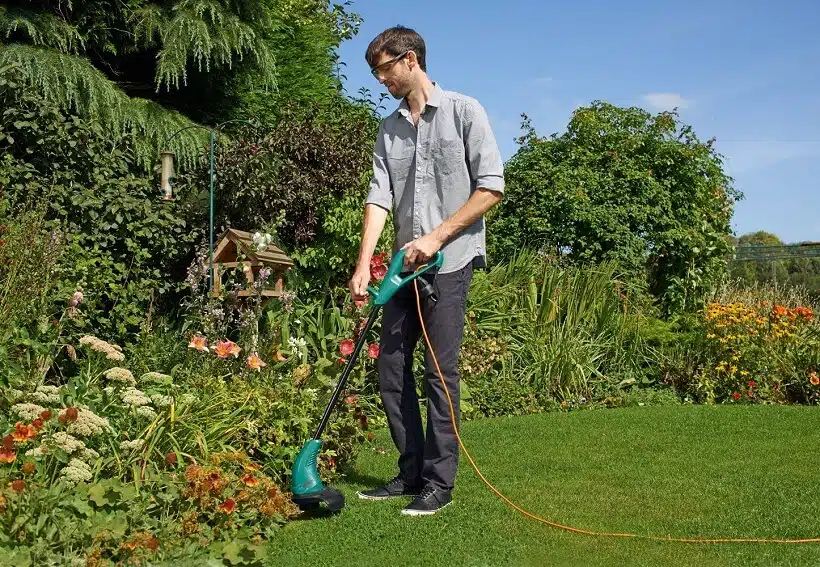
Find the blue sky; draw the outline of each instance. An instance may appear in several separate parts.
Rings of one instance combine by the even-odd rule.
[[[620,105],[638,105],[654,112],[677,104],[683,121],[693,126],[700,139],[717,138],[716,149],[725,157],[725,167],[745,198],[737,204],[731,227],[739,234],[759,230],[771,231],[787,242],[820,241],[820,4],[819,0],[687,2],[634,1],[617,3],[595,0],[579,3],[534,0],[416,0],[409,2],[355,0],[350,8],[364,19],[359,34],[339,48],[349,94],[367,86],[374,95],[384,91],[369,74],[363,55],[369,41],[386,27],[399,24],[414,28],[426,39],[428,74],[444,88],[475,96],[487,110],[505,161],[517,150],[513,139],[520,134],[521,112],[527,112],[540,136],[564,131],[573,110],[596,99]],[[397,101],[386,100],[388,111],[394,110]]]

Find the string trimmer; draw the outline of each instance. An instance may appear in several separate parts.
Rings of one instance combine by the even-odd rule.
[[[402,249],[393,256],[387,272],[378,290],[371,286],[367,287],[372,303],[371,312],[344,369],[338,383],[312,438],[307,441],[297,456],[293,467],[291,483],[292,499],[301,510],[315,510],[323,501],[332,512],[340,511],[345,505],[344,495],[337,489],[323,485],[317,467],[317,457],[321,448],[321,437],[334,407],[344,389],[348,377],[367,339],[367,335],[376,320],[381,309],[395,294],[398,290],[431,269],[440,268],[443,262],[443,255],[439,251],[428,263],[406,276],[401,276],[404,265],[405,250]],[[433,292],[432,286],[422,278],[419,282],[419,290],[423,296],[430,296]]]

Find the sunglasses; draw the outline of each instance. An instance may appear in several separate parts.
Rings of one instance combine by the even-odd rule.
[[[379,71],[390,69],[394,64],[402,59],[408,55],[409,50],[371,69],[371,73],[374,77],[378,77]]]

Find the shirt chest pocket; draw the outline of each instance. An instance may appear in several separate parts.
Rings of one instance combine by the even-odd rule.
[[[463,168],[465,163],[464,158],[464,149],[463,142],[457,138],[452,139],[442,138],[434,140],[431,146],[431,154],[434,170],[438,173],[445,175],[449,175],[457,172]]]
[[[387,155],[387,164],[393,183],[403,185],[409,175],[414,162],[415,152],[415,147],[411,144],[398,143],[393,145]]]

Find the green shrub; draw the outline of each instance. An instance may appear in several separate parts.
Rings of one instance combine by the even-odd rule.
[[[96,334],[116,340],[131,339],[148,311],[157,307],[176,287],[179,265],[192,254],[193,244],[203,236],[182,204],[161,202],[155,179],[137,173],[132,149],[125,141],[111,139],[98,123],[61,113],[38,96],[16,89],[0,90],[4,111],[0,119],[0,150],[7,155],[0,166],[0,185],[13,208],[23,207],[43,201],[47,202],[44,229],[60,229],[66,238],[66,258],[60,274],[63,287],[81,287],[89,298],[85,314]]]

